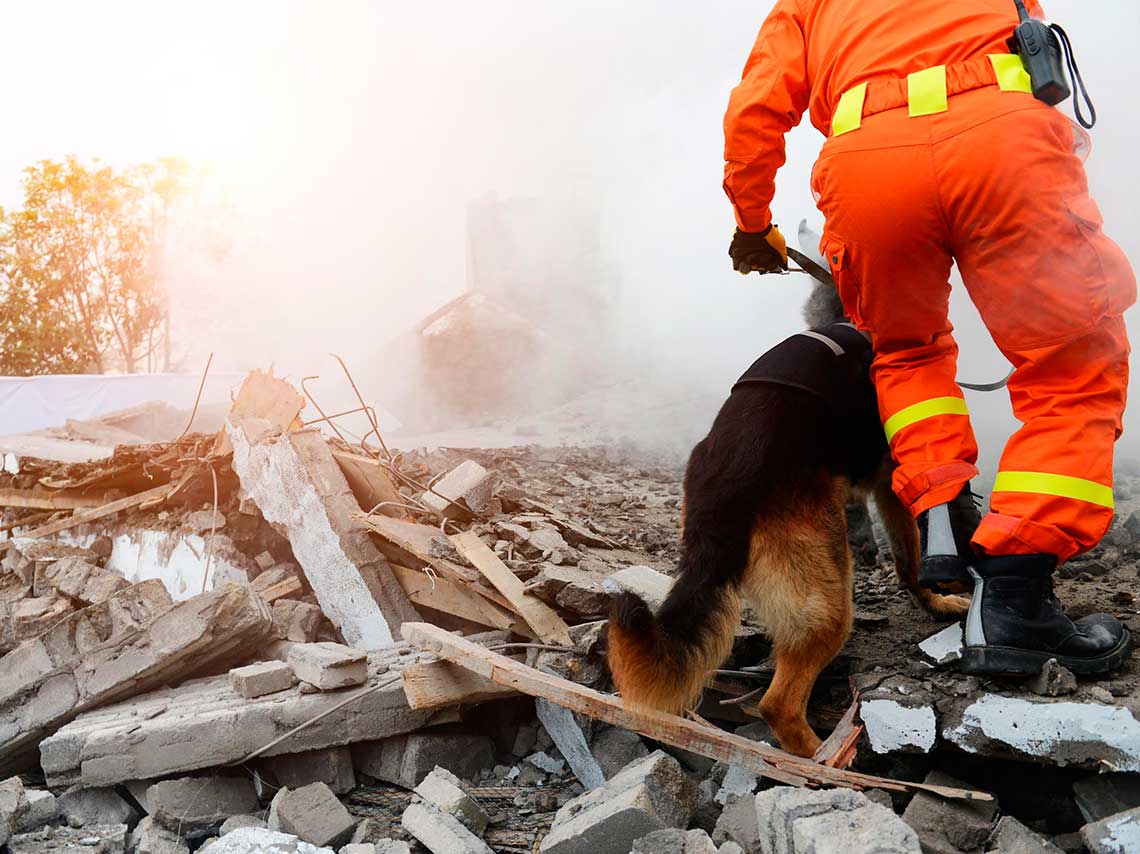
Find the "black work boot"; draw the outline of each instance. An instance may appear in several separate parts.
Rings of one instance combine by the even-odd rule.
[[[980,558],[972,569],[975,587],[966,621],[961,668],[963,672],[981,674],[1037,674],[1051,657],[1076,674],[1102,674],[1119,667],[1131,651],[1132,637],[1119,621],[1107,614],[1094,614],[1074,621],[1069,618],[1054,595],[1052,573],[1056,566],[1056,558],[1051,555],[1036,554]]]
[[[955,499],[949,502],[938,505],[920,513],[917,519],[920,534],[921,560],[918,576],[918,585],[938,593],[959,593],[971,590],[974,582],[967,569],[976,559],[970,542],[981,521],[980,510],[967,482]]]

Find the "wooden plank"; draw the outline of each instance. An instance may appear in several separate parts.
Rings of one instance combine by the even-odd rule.
[[[371,513],[379,505],[385,502],[406,503],[400,494],[392,477],[376,459],[362,455],[333,449],[333,456],[345,477],[360,506],[367,512]],[[409,518],[407,511],[393,503],[377,511],[385,515],[400,518]]]
[[[470,704],[517,695],[517,691],[512,688],[496,684],[458,665],[445,661],[437,661],[412,665],[402,671],[403,686],[410,710],[430,709],[461,704]]]
[[[658,711],[626,708],[620,699],[537,670],[426,623],[406,623],[401,627],[404,639],[415,646],[461,666],[497,684],[507,686],[532,696],[543,698],[578,713],[638,732],[650,738],[714,759],[741,766],[759,775],[773,777],[773,769],[785,777],[794,777],[809,785],[846,787],[859,789],[882,788],[891,791],[926,791],[943,797],[970,800],[992,800],[992,796],[983,792],[901,781],[833,768],[785,752],[771,746]]]
[[[486,598],[501,608],[510,611],[512,607],[506,598],[496,590],[479,583],[482,578],[481,573],[455,562],[462,559],[448,539],[440,529],[415,522],[387,517],[379,514],[366,515],[362,514],[360,518],[369,529],[397,547],[434,568],[440,575]]]
[[[395,577],[410,600],[417,605],[422,605],[493,629],[510,630],[516,621],[512,615],[477,594],[469,591],[464,587],[440,576],[433,579],[423,571],[391,564]]]
[[[539,599],[526,593],[522,582],[474,532],[468,531],[453,535],[449,538],[461,555],[473,564],[484,576],[510,603],[514,611],[518,613],[543,641],[553,644],[573,645],[567,625],[555,611]]]
[[[259,595],[261,599],[267,603],[271,604],[279,599],[293,597],[302,592],[304,588],[302,582],[296,576],[292,576],[261,591]]]
[[[124,510],[140,506],[157,504],[169,498],[186,483],[186,478],[176,484],[170,483],[130,496],[107,503],[100,506],[42,526],[20,535],[19,539],[35,539],[61,532],[89,522],[94,521]],[[12,539],[0,543],[0,553],[4,552],[12,543]]]
[[[828,737],[819,747],[813,757],[814,761],[833,767],[843,769],[851,765],[856,755],[858,742],[864,730],[863,726],[855,724],[855,718],[859,705],[858,693],[839,723]]]
[[[255,370],[245,378],[227,417],[235,423],[244,418],[258,418],[267,420],[282,433],[286,432],[298,418],[305,403],[304,397],[286,382],[267,373]],[[232,445],[223,426],[216,439],[213,448],[213,456],[223,456],[232,452]]]
[[[26,489],[17,489],[5,488],[0,490],[0,506],[9,507],[52,510],[69,510],[93,508],[106,503],[107,499],[101,494],[85,494],[71,490],[54,490],[38,488]]]

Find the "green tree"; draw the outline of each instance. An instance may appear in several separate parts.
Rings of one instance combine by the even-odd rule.
[[[168,301],[160,280],[162,259],[177,220],[180,201],[190,195],[191,172],[183,161],[172,159],[119,169],[96,162],[86,164],[72,156],[61,162],[45,160],[25,170],[23,207],[0,217],[0,373],[21,374],[118,370],[133,372],[169,362]],[[154,358],[161,348],[167,359]]]

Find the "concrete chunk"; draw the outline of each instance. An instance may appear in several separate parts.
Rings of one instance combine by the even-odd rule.
[[[538,697],[535,701],[537,716],[582,785],[587,789],[594,789],[603,785],[606,779],[601,767],[590,751],[583,733],[571,711]]]
[[[944,739],[970,753],[1034,761],[1062,767],[1072,767],[1098,771],[1107,766],[1121,771],[1140,772],[1140,719],[1127,707],[1067,701],[1053,702],[987,694],[977,698],[969,698],[953,706],[942,716],[941,733]]]
[[[0,783],[0,847],[2,847],[16,831],[28,807],[27,796],[22,781],[16,776]]]
[[[102,568],[78,557],[68,557],[48,565],[44,570],[43,577],[52,587],[65,595],[88,605],[97,604],[106,600],[115,593],[129,586],[129,582],[119,573],[109,569]]]
[[[231,585],[170,606],[170,598],[160,581],[147,581],[120,591],[106,601],[76,613],[42,636],[24,644],[0,660],[0,763],[17,760],[22,753],[83,711],[166,684],[206,667],[245,655],[249,647],[267,638],[272,626],[269,608],[247,587]]]
[[[280,433],[269,428],[268,422],[250,419],[237,424],[227,420],[227,434],[234,445],[233,466],[243,488],[257,505],[268,522],[284,527],[294,553],[324,612],[351,645],[363,649],[376,649],[391,643],[401,623],[420,619],[357,516],[362,512],[326,441],[316,429]]]
[[[492,498],[495,479],[484,467],[472,460],[466,460],[448,473],[435,484],[430,491],[425,491],[420,498],[422,502],[440,514],[449,516],[462,515],[462,511],[454,507],[447,499],[460,503],[470,510],[478,514],[488,510]]]
[[[352,790],[356,785],[351,752],[347,746],[274,757],[268,759],[268,766],[280,785],[296,789],[315,782],[325,783],[335,793],[344,794]]]
[[[402,814],[401,824],[404,829],[418,840],[434,854],[492,854],[492,850],[457,819],[423,802],[412,802]]]
[[[19,833],[26,833],[37,829],[56,820],[60,814],[57,798],[50,792],[41,790],[26,790],[26,808],[15,829]]]
[[[631,854],[717,854],[717,848],[704,830],[698,829],[686,831],[678,829],[662,829],[651,833],[634,842]]]
[[[336,643],[324,642],[320,643],[302,643],[292,646],[288,653],[288,663],[298,679],[322,690],[332,690],[364,684],[367,673],[366,657],[363,652]]]
[[[148,816],[141,821],[131,834],[129,841],[132,854],[189,854],[189,847],[180,835],[165,828],[152,817]]]
[[[1081,831],[1081,835],[1092,854],[1131,854],[1140,850],[1140,806],[1084,826]]]
[[[148,788],[146,797],[151,815],[161,826],[186,836],[200,836],[217,829],[230,816],[250,813],[258,809],[258,800],[252,781],[246,777],[189,777],[159,782]]]
[[[490,819],[482,808],[467,792],[462,783],[455,775],[443,768],[437,767],[413,790],[425,801],[443,812],[456,818],[478,836],[482,836]]]
[[[348,812],[328,786],[322,783],[315,783],[295,790],[282,788],[274,798],[271,806],[269,824],[270,829],[292,834],[313,845],[333,847],[345,842],[350,838],[357,822]]]
[[[139,820],[138,811],[112,788],[91,788],[66,791],[58,799],[58,805],[61,815],[70,826],[75,827],[98,824],[124,824],[130,826]]]
[[[1140,774],[1108,773],[1088,776],[1077,780],[1073,785],[1074,798],[1086,822],[1094,822],[1112,815],[1140,806]]]
[[[436,766],[446,769],[462,779],[472,779],[483,769],[491,765],[494,757],[493,743],[489,737],[455,733],[417,733],[373,743],[352,745],[355,768],[361,772],[377,779],[413,790]]]
[[[645,758],[633,763],[616,775],[602,787],[589,791],[567,803],[557,813],[550,832],[543,841],[540,849],[543,854],[595,854],[602,851],[628,851],[634,841],[656,830],[671,827],[684,828],[697,805],[698,795],[696,787],[684,773],[676,760],[661,751],[656,751]]]
[[[254,827],[242,827],[210,842],[198,850],[198,854],[336,854],[332,848],[319,847],[305,842],[290,834]]]
[[[993,832],[998,813],[997,801],[959,801],[942,798],[920,790],[912,799],[903,815],[903,819],[918,834],[923,850],[929,854],[954,854],[959,851],[980,850]],[[930,785],[965,788],[966,784],[940,771],[931,771],[923,782]]]
[[[960,624],[955,623],[935,634],[928,637],[918,644],[920,651],[936,664],[945,665],[960,659],[963,645],[963,631]]]
[[[319,607],[310,603],[289,599],[280,599],[273,603],[272,608],[278,636],[285,640],[300,643],[312,642],[316,640],[323,615]]]
[[[368,686],[386,685],[332,712],[345,699],[343,694],[318,692],[304,695],[298,687],[248,700],[233,691],[228,676],[199,680],[84,713],[41,744],[41,762],[50,785],[99,786],[185,773],[194,769],[218,767],[235,762],[317,716],[331,711],[316,723],[292,735],[264,755],[272,756],[382,739],[423,728],[435,717],[433,711],[409,711],[401,684],[392,671],[426,657],[419,653],[409,654],[407,646],[370,654]]]
[[[901,695],[892,695],[888,692],[873,692],[860,702],[859,716],[865,727],[868,740],[874,753],[885,754],[900,752],[911,753],[930,753],[937,740],[937,722],[934,709],[929,706],[915,702]]]
[[[608,591],[626,591],[634,593],[640,597],[655,611],[660,608],[672,587],[673,579],[668,576],[649,567],[640,565],[634,565],[619,570],[608,577],[602,585]]]
[[[755,799],[760,850],[767,854],[827,854],[831,852],[850,854],[919,854],[922,850],[916,833],[890,810],[851,790],[812,790],[787,787],[777,787],[760,793]]]
[[[256,663],[233,669],[229,673],[230,684],[237,693],[246,698],[250,699],[288,689],[297,683],[292,669],[285,662],[270,661]]]
[[[730,796],[714,827],[712,838],[715,844],[722,846],[730,842],[737,844],[746,854],[760,854],[760,833],[758,822],[756,802],[754,796],[736,797]]]
[[[1065,854],[1062,850],[1051,842],[1033,831],[1011,816],[1005,816],[1000,820],[990,843],[991,850],[1005,854]]]

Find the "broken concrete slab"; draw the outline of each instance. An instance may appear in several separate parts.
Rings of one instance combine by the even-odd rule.
[[[437,766],[414,790],[415,794],[439,810],[457,819],[477,836],[482,836],[489,821],[489,817],[476,800],[469,795],[462,783],[455,775],[443,768]]]
[[[82,827],[89,824],[122,824],[133,826],[140,818],[138,811],[112,788],[91,788],[66,791],[57,799],[59,811],[67,823],[73,827]]]
[[[248,584],[256,569],[256,565],[243,554],[229,537],[223,534],[208,535],[188,534],[169,530],[128,527],[113,534],[111,553],[106,562],[106,568],[120,574],[132,583],[155,579],[162,581],[175,600],[182,601],[207,590],[220,588],[228,583]]]
[[[290,666],[286,663],[278,661],[269,661],[256,663],[233,669],[229,673],[230,684],[236,692],[247,699],[251,699],[291,688],[296,684],[296,678]]]
[[[325,783],[334,793],[344,794],[355,788],[356,783],[351,752],[346,746],[273,757],[267,760],[267,766],[280,785],[293,789],[297,789],[315,782]]]
[[[227,434],[234,445],[233,466],[244,489],[259,507],[266,521],[282,527],[323,611],[352,646],[373,650],[391,643],[403,622],[418,620],[417,613],[396,580],[388,564],[370,540],[367,530],[358,519],[360,508],[320,431],[304,430],[282,434],[266,422],[245,420],[240,425],[227,421]]]
[[[49,826],[33,832],[12,837],[8,844],[7,854],[125,854],[128,827],[122,824],[96,824],[80,828]]]
[[[354,744],[352,748],[354,763],[357,770],[374,778],[413,790],[438,765],[462,779],[473,779],[480,771],[493,763],[494,753],[493,743],[490,737],[457,733],[416,733],[364,744]]]
[[[190,848],[179,833],[167,829],[158,823],[153,817],[147,816],[134,828],[129,839],[129,847],[132,854],[189,854]]]
[[[716,822],[712,835],[713,842],[721,847],[729,841],[738,845],[748,854],[760,854],[760,836],[755,799],[752,795],[743,797],[730,797]]]
[[[961,624],[955,623],[922,641],[918,645],[921,652],[937,665],[946,665],[960,659],[964,642],[963,637],[963,630]]]
[[[696,787],[683,772],[678,762],[662,751],[657,751],[628,766],[601,787],[587,792],[569,802],[558,811],[550,831],[541,844],[542,854],[592,854],[599,851],[628,851],[634,841],[656,830],[671,827],[685,828],[697,804],[698,796]]]
[[[648,755],[649,751],[638,734],[620,727],[611,727],[595,733],[591,743],[591,752],[608,780],[627,765]]]
[[[360,650],[329,642],[317,643],[296,643],[289,649],[287,661],[297,678],[324,691],[344,688],[363,684],[367,676],[367,663],[365,654]]]
[[[989,844],[989,850],[1003,854],[1065,854],[1062,850],[1044,837],[1036,833],[1011,816],[1004,816],[999,821]]]
[[[492,854],[492,849],[481,839],[473,833],[457,819],[424,802],[413,801],[405,810],[401,819],[401,826],[434,854]]]
[[[446,516],[464,516],[463,509],[457,508],[452,502],[459,503],[461,507],[478,515],[486,513],[490,507],[496,478],[482,466],[473,460],[466,460],[448,473],[420,496],[421,502],[439,514]]]
[[[970,753],[998,756],[1091,770],[1140,771],[1140,719],[1127,707],[1067,701],[1053,702],[990,694],[953,704],[941,717],[941,734],[943,739]]]
[[[1125,773],[1107,773],[1083,777],[1072,784],[1074,798],[1086,822],[1094,822],[1112,815],[1140,806],[1140,775]]]
[[[0,660],[0,764],[20,761],[20,754],[83,711],[136,694],[216,664],[246,655],[246,650],[267,638],[273,626],[269,609],[248,587],[232,585],[171,606],[169,596],[160,582],[149,581],[121,590],[106,601],[76,613],[35,640],[28,641]]]
[[[317,846],[335,847],[349,840],[357,822],[327,785],[318,782],[293,790],[282,788],[273,799],[270,809],[269,829],[292,834],[304,841]]]
[[[106,569],[77,557],[68,557],[48,565],[43,572],[43,576],[47,583],[61,593],[86,605],[99,604],[131,583],[115,570]]]
[[[617,592],[626,591],[634,593],[640,597],[655,611],[660,608],[672,587],[672,578],[647,566],[635,565],[621,569],[610,575],[602,584],[607,592]]]
[[[922,849],[914,831],[890,810],[871,801],[860,793],[847,789],[813,790],[790,787],[777,787],[760,793],[755,798],[758,828],[761,836],[760,848],[767,854],[805,854],[841,850],[849,854],[920,854]]]
[[[918,835],[924,854],[955,854],[962,851],[980,851],[993,833],[998,814],[997,801],[950,801],[925,792],[919,792],[911,801],[903,815],[903,819]],[[938,770],[929,772],[924,782],[928,784],[961,787],[966,784]]]
[[[242,827],[210,842],[198,850],[198,854],[336,854],[332,848],[320,847],[308,843],[291,834],[253,827]]]
[[[24,641],[36,638],[75,611],[75,607],[67,597],[59,595],[53,591],[50,595],[26,598],[0,606],[0,655],[11,651]]]
[[[16,831],[28,807],[28,800],[22,780],[16,776],[0,782],[0,846],[1,848]]]
[[[226,819],[222,824],[218,832],[218,836],[224,836],[229,833],[240,828],[256,828],[267,829],[267,824],[265,820],[255,815],[250,815],[236,815]]]
[[[1129,854],[1140,850],[1140,806],[1084,826],[1081,830],[1081,835],[1088,849],[1095,854]]]
[[[284,640],[300,643],[308,643],[316,640],[324,615],[320,608],[313,604],[292,599],[283,598],[274,602],[272,608],[278,636]]]
[[[596,575],[577,568],[546,563],[542,565],[537,575],[525,584],[525,590],[548,604],[569,612],[580,618],[588,618],[607,613],[610,599],[604,589],[602,580]]]
[[[630,854],[717,854],[717,848],[706,831],[700,829],[686,830],[668,828],[653,832],[635,841]]]
[[[41,762],[50,785],[96,786],[184,773],[190,770],[222,766],[237,762],[318,715],[327,715],[269,749],[262,755],[271,756],[382,739],[419,729],[432,723],[434,712],[409,710],[399,679],[394,678],[400,668],[424,659],[403,645],[369,655],[369,679],[358,700],[332,711],[345,700],[345,694],[325,693],[302,694],[299,687],[249,700],[233,692],[227,676],[199,680],[84,713],[41,744]]]
[[[722,805],[726,804],[730,796],[747,796],[754,792],[759,784],[759,776],[737,765],[730,765],[714,798],[715,802]]]
[[[938,722],[933,708],[918,699],[887,691],[879,692],[867,692],[860,702],[858,714],[865,728],[867,738],[874,753],[885,754],[900,752],[913,753],[929,753],[936,743],[938,732]]]
[[[251,813],[258,808],[258,798],[252,782],[248,777],[210,777],[190,777],[161,781],[149,787],[146,796],[150,815],[166,829],[188,837],[199,837],[217,829],[230,816]]]
[[[54,822],[59,818],[60,812],[57,798],[51,792],[42,790],[25,790],[26,807],[15,828],[16,833],[24,833],[39,829],[43,826]]]

